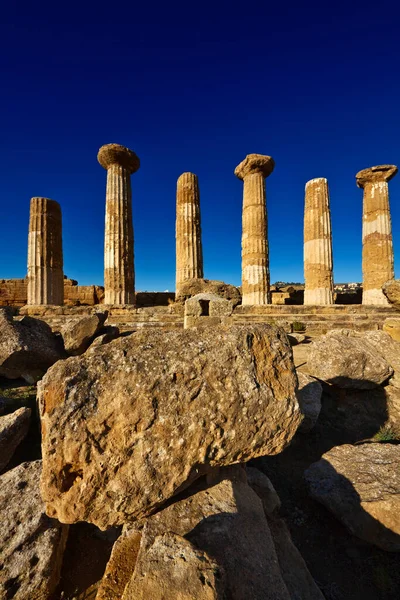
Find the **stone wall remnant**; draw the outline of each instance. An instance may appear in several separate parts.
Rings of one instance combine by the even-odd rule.
[[[177,179],[176,214],[176,289],[178,293],[182,284],[186,281],[192,279],[203,278],[203,260],[201,230],[200,199],[198,180],[196,175],[189,172],[185,172]]]
[[[362,303],[372,305],[387,305],[388,302],[382,290],[383,283],[394,278],[394,265],[391,220],[389,200],[388,182],[396,175],[398,168],[393,165],[381,165],[364,169],[356,174],[357,186],[364,190],[363,199],[363,252],[362,259],[363,281],[363,292]]]
[[[41,197],[35,197],[31,199],[28,244],[27,303],[31,305],[63,305],[64,301],[63,266],[62,237],[62,221],[60,205],[56,201]]]
[[[328,181],[324,178],[316,178],[307,182],[305,189],[304,234],[304,272],[305,280],[304,305],[325,305],[334,303],[333,281],[332,236]]]
[[[134,152],[125,147],[118,144],[113,143],[102,146],[98,153],[98,161],[107,171],[105,234],[105,265],[104,270],[105,304],[114,305],[135,304],[134,264],[134,241],[131,198],[131,185],[130,176],[140,168],[140,161]]]
[[[244,182],[242,222],[242,305],[261,305],[270,303],[270,283],[268,237],[265,180],[273,171],[275,164],[271,157],[258,154],[250,154],[235,168],[235,175]]]

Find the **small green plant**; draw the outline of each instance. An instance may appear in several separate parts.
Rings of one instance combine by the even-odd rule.
[[[400,432],[395,430],[392,426],[388,425],[382,425],[379,430],[373,437],[374,440],[381,442],[400,441]]]
[[[306,325],[303,323],[298,321],[294,321],[292,324],[292,332],[304,332],[306,329]]]

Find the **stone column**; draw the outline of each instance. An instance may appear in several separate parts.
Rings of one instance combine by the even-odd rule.
[[[184,173],[177,179],[176,218],[176,292],[184,281],[195,278],[203,278],[203,261],[201,231],[200,202],[198,179],[196,175],[192,173]]]
[[[326,178],[316,178],[306,183],[305,190],[304,235],[304,268],[305,282],[304,305],[328,305],[334,303],[333,292],[333,275],[332,242],[331,221],[328,183]]]
[[[134,152],[118,144],[108,144],[101,147],[98,153],[98,161],[107,171],[105,231],[105,267],[104,272],[105,304],[114,305],[135,304],[134,268],[134,247],[131,196],[131,186],[130,175],[138,170],[141,162]]]
[[[235,175],[244,182],[242,224],[242,305],[260,305],[270,303],[270,284],[268,238],[265,180],[273,171],[275,164],[271,157],[257,154],[250,154],[235,168]]]
[[[32,305],[64,305],[64,286],[62,240],[62,221],[60,205],[56,201],[46,198],[36,197],[31,199],[28,241],[27,304]]]
[[[388,181],[394,177],[399,169],[393,165],[382,165],[368,168],[357,173],[356,177],[357,185],[364,190],[363,201],[363,250],[362,259],[363,281],[363,296],[362,303],[370,305],[387,305],[388,302],[382,291],[382,287],[385,282],[394,278],[394,263],[388,185]]]

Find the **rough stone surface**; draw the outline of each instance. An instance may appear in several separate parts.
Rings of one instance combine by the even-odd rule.
[[[248,326],[203,330],[200,336],[195,330],[175,331],[141,331],[55,365],[39,385],[39,401],[42,425],[43,472],[42,491],[49,513],[64,522],[89,521],[103,528],[124,523],[147,515],[212,467],[244,462],[251,458],[281,452],[291,440],[302,419],[295,393],[297,385],[291,350],[283,330],[271,325]]]
[[[268,521],[276,552],[282,577],[288,590],[291,600],[326,600],[318,587],[309,571],[305,562],[299,551],[294,544],[289,531],[283,519],[273,518]]]
[[[177,502],[149,518],[144,527],[138,559],[137,568],[144,561],[156,538],[167,531],[172,531],[190,541],[195,547],[213,557],[225,574],[226,580],[226,597],[235,600],[289,600],[290,596],[282,579],[274,546],[260,499],[247,483],[243,470],[240,467],[228,470],[228,475],[221,473],[221,482]],[[124,599],[136,598],[135,577],[133,577],[125,590]]]
[[[7,308],[0,308],[0,375],[11,379],[24,378],[28,383],[32,383],[42,376],[50,366],[64,356],[62,345],[47,324],[41,320],[26,316],[20,321],[14,321],[11,310]]]
[[[274,170],[274,162],[271,157],[257,154],[250,154],[235,168],[235,175],[244,182],[243,195],[242,230],[242,305],[261,305],[270,303],[270,281],[268,235],[266,200],[265,179]]]
[[[399,169],[393,165],[381,165],[362,170],[356,175],[357,185],[364,190],[363,205],[363,256],[362,260],[363,278],[363,291],[362,304],[383,305],[388,303],[381,287],[389,280],[394,278],[394,264],[391,219],[389,201],[388,181],[394,177]]]
[[[351,335],[346,335],[346,331],[336,330],[315,340],[311,345],[307,363],[307,370],[314,377],[343,388],[370,389],[388,380],[393,373],[393,369],[385,359],[377,352],[375,347],[364,338]]]
[[[132,214],[132,197],[130,176],[139,169],[140,161],[134,152],[118,144],[108,144],[101,147],[98,153],[98,161],[107,171],[106,210],[105,235],[105,269],[104,273],[105,295],[105,305],[115,305],[134,304],[135,300],[133,231]]]
[[[79,355],[86,351],[92,341],[100,330],[108,316],[108,311],[101,313],[99,312],[89,316],[84,316],[78,320],[70,321],[72,322],[66,324],[62,331],[62,335],[64,342],[64,346],[67,353],[72,356]]]
[[[133,574],[135,567],[140,546],[141,537],[142,535],[140,531],[134,528],[124,527],[123,532],[114,544],[110,558],[107,564],[105,572],[97,592],[96,600],[120,600],[127,584],[130,580]]]
[[[17,410],[13,413],[5,416],[0,416],[0,472],[6,467],[19,443],[23,440],[27,433],[29,428],[31,411],[29,408],[24,407]]]
[[[94,348],[108,343],[113,340],[119,337],[120,333],[118,326],[113,326],[109,325],[111,326],[102,327],[99,333],[91,344],[89,348]]]
[[[391,336],[391,338],[397,342],[400,342],[400,320],[399,318],[395,319],[393,319],[387,318],[389,319],[386,319],[383,325],[383,331]]]
[[[263,505],[264,511],[267,516],[270,516],[280,509],[281,503],[280,499],[270,479],[262,472],[257,468],[246,466],[246,473],[248,482],[251,487],[256,493],[261,500]]]
[[[400,446],[391,444],[377,443],[369,443],[355,446],[347,445],[338,446],[323,455],[321,460],[311,465],[304,474],[312,496],[327,507],[353,534],[387,551],[400,551]]]
[[[297,373],[299,385],[297,396],[301,411],[304,417],[299,429],[300,432],[305,433],[311,430],[315,425],[318,419],[321,408],[322,386],[319,381],[308,375],[301,372]]]
[[[304,235],[304,270],[305,282],[304,305],[322,305],[334,303],[333,288],[332,234],[328,183],[325,178],[317,178],[307,182],[305,190]]]
[[[386,297],[389,303],[393,305],[396,310],[400,310],[400,279],[396,280],[392,279],[385,282],[382,289],[384,294]]]
[[[131,583],[121,600],[216,600],[224,598],[224,578],[223,573],[217,562],[205,552],[198,549],[186,539],[172,532],[167,532],[155,538],[152,545],[138,562]]]
[[[186,281],[199,278],[203,278],[203,259],[201,231],[200,194],[199,190],[198,179],[196,175],[188,172],[183,174],[179,177],[177,182],[176,205],[176,289],[178,294],[182,284]]]
[[[183,303],[188,299],[200,293],[211,293],[231,301],[234,308],[241,303],[241,294],[239,288],[229,284],[219,281],[203,279],[191,279],[193,280],[188,280],[181,284],[178,292],[176,296],[176,302]]]
[[[60,204],[47,198],[36,197],[31,199],[28,241],[27,299],[28,305],[64,305],[64,285],[62,239],[62,221]]]
[[[45,600],[50,599],[58,583],[68,528],[45,515],[43,503],[40,496],[40,488],[39,484],[41,467],[41,461],[23,463],[0,477],[0,563],[2,567],[0,571],[0,597],[5,600]]]

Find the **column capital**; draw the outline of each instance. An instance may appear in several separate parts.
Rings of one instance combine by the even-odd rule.
[[[257,154],[249,154],[236,168],[234,172],[239,179],[244,180],[246,176],[257,173],[261,173],[265,178],[269,176],[272,172],[275,166],[274,160],[269,156]]]
[[[358,188],[363,188],[369,183],[387,182],[391,180],[396,174],[398,170],[397,166],[393,165],[378,165],[380,166],[375,166],[359,171],[356,175],[356,180]]]
[[[102,146],[99,150],[97,158],[101,166],[107,170],[113,165],[119,165],[125,168],[132,174],[138,170],[140,166],[140,161],[137,155],[129,149],[119,144],[111,143]]]

